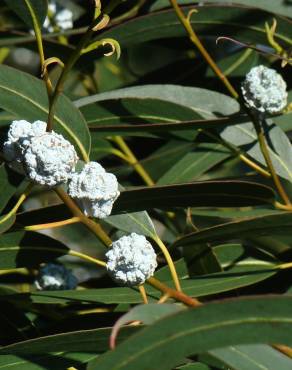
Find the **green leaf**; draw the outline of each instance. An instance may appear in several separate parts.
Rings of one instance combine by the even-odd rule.
[[[155,134],[161,134],[173,131],[175,135],[189,140],[193,139],[196,134],[194,130],[203,129],[224,127],[234,125],[239,121],[242,121],[242,119],[223,117],[224,118],[191,120],[185,121],[180,121],[164,123],[148,123],[126,124],[89,125],[90,132],[94,132],[101,136],[107,136],[114,133],[118,135],[135,136],[149,136],[151,137]],[[187,134],[183,133],[187,130]]]
[[[172,184],[191,181],[199,178],[203,174],[211,168],[231,155],[230,151],[224,147],[220,144],[200,143],[194,149],[194,151],[187,154],[176,162],[174,166],[168,171],[158,180],[157,184],[162,185],[168,184]]]
[[[3,246],[13,246],[19,244],[24,240],[26,235],[25,231],[19,231],[15,232],[7,233],[3,235],[1,235],[0,240],[0,247]],[[35,234],[34,232],[33,234]]]
[[[26,73],[4,65],[0,65],[0,107],[8,111],[17,115],[20,119],[35,120],[47,120],[48,112],[48,102],[47,95],[44,83],[36,78]],[[90,137],[87,125],[79,110],[75,108],[68,98],[63,95],[58,99],[54,121],[56,131],[62,134],[73,144],[74,144],[82,159],[88,159],[88,154],[90,150]]]
[[[156,99],[187,107],[192,110],[205,119],[217,117],[213,113],[218,113],[223,116],[234,114],[239,111],[239,105],[235,100],[227,96],[214,91],[200,88],[188,87],[168,84],[162,85],[156,84],[158,85],[144,85],[125,88],[86,97],[75,101],[75,105],[83,110],[88,109],[90,105],[107,101],[116,100],[123,102],[124,99]]]
[[[195,297],[202,297],[234,290],[243,287],[255,284],[267,279],[277,273],[272,264],[262,263],[259,260],[249,264],[243,260],[243,264],[237,266],[225,272],[221,272],[195,277],[182,281],[182,287],[184,292],[189,295]]]
[[[17,214],[17,222],[24,226],[33,224],[46,223],[52,222],[53,219],[55,219],[57,214],[59,219],[63,219],[70,218],[71,214],[67,207],[63,204],[56,205],[52,205],[46,206],[25,210]],[[43,194],[44,199],[48,202],[48,197],[47,200]]]
[[[0,369],[7,370],[5,369],[14,370],[22,370],[26,369],[33,370],[60,370],[67,369],[72,366],[79,369],[90,360],[96,356],[91,353],[77,352],[69,352],[71,353],[61,352],[58,351],[54,353],[49,353],[33,356],[24,354],[19,356],[9,355],[0,355]]]
[[[292,9],[291,5],[287,4],[281,0],[259,0],[255,2],[254,0],[236,0],[234,1],[229,1],[228,4],[241,4],[245,6],[248,6],[260,8],[264,10],[290,17],[292,17]],[[150,9],[153,11],[161,9],[169,6],[169,0],[157,0],[152,4]],[[197,3],[199,1],[189,0],[178,0],[178,5],[185,5]],[[209,3],[216,3],[220,4],[221,3],[226,4],[226,0],[213,0]],[[209,6],[208,1],[204,1],[204,4],[200,6]]]
[[[181,280],[181,285],[184,292],[189,295],[195,297],[202,297],[229,291],[254,284],[264,280],[278,273],[273,264],[263,263],[256,261],[252,263],[248,263],[233,267],[229,271],[200,276],[190,279],[185,279]],[[30,294],[12,294],[2,293],[2,297],[12,302],[25,301],[41,304],[53,304],[76,303],[80,302],[87,303],[122,304],[127,303],[131,304],[136,303],[142,303],[142,299],[138,290],[122,287],[118,288],[110,288],[78,290],[67,291],[33,292]],[[150,300],[156,300],[160,298],[161,293],[151,287],[146,286],[146,290]],[[173,286],[173,281],[164,282],[169,286]]]
[[[282,129],[268,120],[267,123],[266,136],[268,141],[273,148],[269,150],[274,167],[277,173],[284,178],[292,182],[292,146],[286,134],[282,130]],[[252,123],[246,123],[244,124],[236,125],[225,128],[220,135],[225,140],[239,147],[241,147],[253,158],[265,166],[266,164],[265,160],[262,154],[257,139],[257,135]]]
[[[225,348],[220,349],[216,349],[208,352],[211,356],[223,362],[227,366],[237,370],[266,370],[273,369],[290,370],[292,365],[292,359],[285,355],[281,353],[277,350],[267,345],[260,344],[256,345],[245,345],[233,346]]]
[[[40,247],[32,246],[34,247],[26,246],[10,246],[6,247],[0,246],[0,254],[1,258],[0,265],[0,269],[9,269],[19,267],[29,267],[38,266],[42,262],[46,262],[50,261],[67,253],[68,250],[66,248],[46,247],[38,246]]]
[[[291,309],[292,297],[275,296],[270,298],[263,297],[238,299],[217,303],[210,303],[194,309],[185,310],[160,320],[153,325],[134,335],[120,345],[113,351],[108,352],[91,361],[88,366],[88,370],[132,370],[136,369],[143,370],[148,370],[153,362],[158,363],[160,370],[168,370],[179,364],[186,357],[218,348],[234,345],[253,343],[282,343],[288,345],[292,345],[292,316]]]
[[[267,215],[262,216],[245,218],[244,220],[238,220],[222,224],[207,228],[195,233],[191,233],[177,240],[174,244],[175,247],[181,246],[185,247],[189,246],[193,246],[197,243],[208,242],[217,240],[239,239],[260,236],[279,234],[290,234],[292,221],[292,216],[291,212],[282,212],[277,214]]]
[[[234,267],[245,266],[248,271],[249,266],[264,266],[268,267],[272,264],[279,263],[279,261],[274,257],[261,250],[254,248],[254,246],[250,247],[247,247],[242,244],[229,243],[231,244],[222,244],[214,246],[212,249],[222,267],[228,271]]]
[[[107,288],[79,290],[56,291],[46,292],[45,291],[39,292],[33,292],[29,295],[25,294],[11,295],[10,293],[9,297],[5,296],[6,301],[8,299],[12,301],[25,300],[25,298],[34,303],[41,304],[53,304],[76,303],[106,303],[104,304],[142,303],[142,299],[140,293],[131,288]],[[158,293],[156,299],[159,295]]]
[[[245,207],[247,208],[229,209],[223,209],[218,208],[210,209],[192,209],[192,215],[200,217],[225,218],[229,219],[232,218],[240,218],[240,219],[252,217],[257,216],[261,216],[273,214],[278,214],[282,213],[282,211],[274,209],[264,208],[254,208],[250,209],[250,207]]]
[[[246,75],[254,66],[266,63],[263,56],[252,49],[244,48],[240,49],[236,52],[230,53],[230,49],[228,47],[228,40],[224,44],[221,39],[221,49],[224,54],[217,63],[218,66],[224,74],[224,75],[230,79],[234,78],[241,79],[245,78]],[[209,65],[206,74],[206,78],[217,78],[216,75]]]
[[[148,133],[151,138],[151,134],[169,132],[173,131],[176,132],[188,131],[192,134],[183,136],[184,132],[179,135],[184,138],[189,140],[194,139],[194,135],[197,133],[193,130],[202,129],[225,127],[231,125],[235,125],[238,119],[234,118],[224,117],[223,118],[213,119],[204,120],[204,119],[181,121],[177,120],[172,122],[164,123],[150,123],[124,124],[90,125],[89,128],[91,132],[95,132],[101,136],[107,136],[113,133],[123,136],[123,135],[132,136],[146,136],[145,133]],[[86,108],[82,112],[86,114]],[[175,136],[178,136],[177,132]]]
[[[3,163],[0,167],[0,213],[4,209],[8,202],[15,193],[21,184],[23,180],[23,176],[18,175],[18,174],[11,170],[4,164]]]
[[[148,325],[152,324],[159,319],[182,310],[183,308],[179,306],[172,304],[162,304],[158,305],[149,303],[151,304],[144,305],[140,305],[133,308],[117,320],[114,326],[113,326],[110,338],[111,343],[114,344],[121,328],[125,325],[137,320],[144,324],[144,325]]]
[[[1,302],[0,323],[1,321],[1,343],[9,342],[14,341],[18,341],[28,339],[38,334],[32,322],[26,316],[24,310],[16,307],[12,304],[8,302]]]
[[[17,343],[0,348],[0,358],[6,354],[15,355],[32,355],[56,352],[83,352],[91,353],[91,355],[105,351],[109,348],[109,338],[112,328],[100,328],[98,329],[75,331],[68,333],[63,333],[30,340]],[[140,329],[136,327],[127,327],[120,330],[119,341],[123,340],[133,333],[137,332]]]
[[[4,0],[9,8],[11,8],[29,27],[33,27],[33,24],[30,12],[28,6],[29,5],[33,10],[36,16],[40,26],[42,25],[44,21],[47,14],[48,6],[48,1],[46,0],[20,0],[18,1]]]
[[[281,127],[285,132],[290,131],[291,131],[292,126],[291,121],[292,123],[292,111],[290,110],[288,111],[286,111],[281,114],[274,117],[273,116],[273,120],[277,126]],[[288,91],[288,102],[291,102],[292,100],[292,90]]]
[[[172,126],[179,127],[178,123],[181,122],[195,120],[202,117],[191,108],[170,102],[154,99],[125,98],[123,99],[116,99],[97,102],[81,108],[81,111],[86,119],[90,129],[99,132],[114,132],[119,135],[119,130],[134,133],[136,128],[139,133],[141,130],[152,131],[159,131],[170,130]],[[183,125],[185,130],[192,128],[191,123]],[[171,123],[162,125],[159,123]],[[152,125],[148,123],[154,123]]]
[[[179,260],[174,261],[175,268],[177,272],[177,274],[180,279],[185,279],[189,277],[187,267],[184,258],[177,259]],[[154,277],[160,280],[165,282],[173,280],[168,265],[166,265],[161,268],[155,271]]]
[[[147,212],[143,211],[144,212],[134,212],[120,215],[116,215],[108,217],[104,221],[120,230],[128,232],[133,232],[147,236],[154,237],[156,233],[153,223]]]
[[[92,161],[96,161],[110,154],[113,148],[113,147],[109,141],[101,138],[95,133],[91,131],[91,149],[90,158]]]
[[[147,187],[143,187],[136,189],[123,191],[114,206],[114,212],[130,212],[154,208],[164,208],[168,209],[172,207],[206,207],[210,206],[219,207],[227,207],[248,206],[262,204],[271,202],[274,196],[273,190],[267,186],[256,183],[232,180],[224,180],[220,181],[213,181],[171,185]]]
[[[16,218],[15,214],[8,214],[6,215],[2,215],[4,216],[0,217],[0,234],[1,234],[10,229],[11,227],[15,222]]]
[[[175,369],[182,370],[211,370],[211,368],[205,364],[196,362],[197,363],[192,363],[182,366],[181,366]]]
[[[239,5],[230,6],[221,4],[215,4],[202,7],[186,6],[181,8],[186,13],[192,9],[197,8],[198,12],[191,17],[191,24],[201,37],[207,36],[216,38],[220,36],[228,36],[235,37],[253,44],[268,44],[265,31],[265,22],[272,23],[274,15],[260,10],[246,8]],[[186,32],[172,8],[167,10],[153,13],[132,19],[113,27],[109,30],[104,31],[98,38],[116,38],[119,42],[122,49],[128,46],[151,40],[178,37],[187,37]],[[292,44],[291,38],[292,32],[290,25],[289,20],[282,17],[277,18],[278,24],[274,39],[287,48]]]
[[[177,162],[177,158],[180,158],[184,156],[195,147],[195,143],[191,142],[169,139],[165,144],[161,146],[145,159],[140,161],[140,162],[155,182]]]
[[[220,272],[223,270],[220,264],[214,251],[208,243],[196,245],[196,248],[189,249],[183,249],[182,253],[186,263],[187,264],[188,274],[191,278],[195,277],[198,275],[210,274],[213,273]]]
[[[1,128],[5,126],[8,126],[11,122],[12,121],[17,118],[15,116],[4,111],[1,111],[0,114],[0,126]]]

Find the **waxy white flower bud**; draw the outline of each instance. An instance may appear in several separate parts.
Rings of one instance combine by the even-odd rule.
[[[241,90],[246,104],[251,108],[263,113],[276,113],[282,110],[287,104],[287,86],[281,75],[274,70],[261,65],[251,69],[242,84]]]
[[[77,278],[73,275],[71,271],[61,264],[49,263],[40,268],[38,275],[35,281],[35,285],[38,290],[60,290],[75,289],[78,283]]]
[[[24,163],[27,176],[34,182],[41,185],[54,186],[62,183],[66,183],[74,171],[78,158],[74,146],[61,135],[54,132],[48,132],[40,136],[32,137],[24,155]]]
[[[109,274],[118,284],[122,285],[133,286],[143,284],[147,279],[153,275],[156,268],[157,267],[156,254],[150,243],[146,240],[145,236],[133,233],[128,236],[124,236],[112,243],[111,249],[106,254],[107,264],[106,266]]]
[[[36,121],[32,123],[25,120],[14,120],[11,124],[9,128],[8,135],[8,140],[4,144],[3,148],[4,156],[11,168],[12,168],[18,172],[24,173],[23,166],[23,159],[24,153],[28,146],[32,137],[37,136],[43,135],[46,131],[47,122],[40,121]]]
[[[73,174],[69,182],[68,188],[68,192],[71,197],[76,200],[86,216],[94,217],[102,219],[110,215],[114,201],[119,197],[118,183],[115,175],[106,172],[102,166],[96,162],[89,162],[84,167],[80,173]]]

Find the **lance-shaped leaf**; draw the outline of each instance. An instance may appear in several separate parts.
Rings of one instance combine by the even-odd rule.
[[[273,264],[263,263],[260,261],[249,261],[252,263],[237,266],[228,271],[201,276],[191,279],[182,279],[181,284],[183,291],[187,294],[194,297],[201,297],[231,291],[243,287],[255,284],[264,280],[276,274],[277,270]],[[2,299],[13,301],[24,301],[33,302],[39,304],[47,304],[84,303],[124,304],[143,303],[139,290],[122,287],[118,288],[112,288],[90,289],[83,290],[51,291],[32,292],[31,294],[22,294],[2,293]],[[154,302],[160,298],[161,293],[152,287],[146,286],[146,290],[148,295],[149,300]],[[166,285],[173,286],[172,281],[166,281]]]
[[[135,307],[128,312],[116,321],[115,325],[113,326],[112,331],[110,337],[110,341],[111,347],[115,346],[116,339],[119,332],[122,327],[123,326],[131,322],[138,320],[145,325],[149,325],[161,318],[174,313],[182,310],[184,308],[178,305],[170,304],[159,304],[161,305],[153,304],[149,304],[147,305],[140,305]]]
[[[281,0],[259,0],[255,2],[254,0],[236,0],[234,1],[228,1],[229,4],[233,3],[234,4],[241,4],[245,6],[249,6],[263,9],[263,10],[286,16],[292,16],[292,9],[288,2],[287,4]],[[150,6],[152,11],[158,10],[165,7],[169,7],[169,0],[157,0]],[[196,2],[193,0],[178,0],[178,4],[183,5],[193,4]],[[210,1],[205,1],[204,4],[208,6],[208,2],[211,3],[226,4],[226,0],[214,0]]]
[[[217,240],[243,239],[251,237],[262,236],[277,234],[291,234],[292,216],[291,212],[280,212],[276,214],[271,214],[255,217],[249,217],[242,220],[238,220],[214,226],[209,228],[203,229],[201,231],[188,234],[183,237],[178,239],[174,244],[174,246],[181,246],[185,247],[190,246],[195,246],[195,243],[208,242]]]
[[[4,164],[3,163],[0,167],[0,211],[3,211],[8,202],[15,193],[21,184],[23,180],[23,176],[18,175],[18,174],[11,170]]]
[[[157,234],[151,219],[146,211],[142,211],[140,212],[130,212],[126,214],[118,215],[113,215],[105,219],[104,221],[120,230],[128,232],[135,232],[146,236],[153,237]],[[144,209],[146,208],[141,208]]]
[[[230,115],[239,111],[239,105],[235,100],[227,96],[214,91],[200,88],[189,87],[166,84],[162,85],[156,84],[158,85],[144,85],[125,88],[86,97],[75,101],[75,105],[84,112],[90,113],[90,104],[97,104],[106,107],[106,101],[117,100],[116,104],[120,101],[120,108],[124,101],[125,101],[126,106],[129,105],[130,109],[135,109],[131,104],[131,99],[148,99],[164,101],[182,106],[187,107],[200,116],[207,119],[216,117],[214,113],[218,113],[221,115]],[[117,109],[114,105],[113,109]]]
[[[83,352],[91,353],[91,357],[95,353],[105,352],[108,349],[109,339],[111,328],[100,328],[98,329],[75,331],[68,333],[63,333],[30,340],[24,341],[3,347],[0,350],[1,357],[6,354],[15,355],[32,355],[57,352],[61,351],[64,352]],[[128,337],[140,329],[136,327],[129,327],[121,329],[118,341],[121,341]]]
[[[191,181],[197,179],[211,168],[222,161],[227,158],[231,155],[230,151],[221,144],[217,143],[200,143],[195,147],[194,151],[188,153],[176,162],[174,166],[167,171],[157,182],[160,185],[169,184],[173,184],[181,182],[186,182]]]
[[[68,249],[61,243],[54,240],[54,244],[51,238],[40,234],[21,231],[21,232],[6,233],[0,236],[0,269],[10,269],[20,267],[34,267],[43,262],[47,262],[68,253]]]
[[[9,214],[4,215],[1,217],[0,218],[0,234],[1,234],[10,229],[15,222],[16,217],[15,214],[11,213],[7,213]]]
[[[184,310],[160,320],[153,325],[144,329],[119,345],[114,351],[110,351],[91,361],[88,366],[88,370],[136,370],[148,370],[154,362],[159,364],[160,370],[170,370],[180,363],[186,357],[222,347],[233,345],[253,343],[282,343],[288,345],[292,345],[292,315],[291,311],[292,297],[286,296],[273,296],[231,300],[207,304],[194,309]]]
[[[242,122],[243,117],[224,117],[227,115],[232,115],[238,111],[239,107],[237,102],[233,99],[223,94],[205,89],[172,85],[148,85],[125,88],[99,94],[77,100],[74,104],[80,108],[88,123],[90,129],[95,131],[103,135],[107,135],[112,132],[124,135],[126,134],[137,135],[144,133],[159,133],[169,131],[189,131],[183,137],[191,140],[195,134],[194,129],[215,127],[216,128],[231,125]]]
[[[37,266],[41,263],[51,261],[67,253],[68,249],[64,248],[35,246],[10,246],[6,247],[1,245],[0,250],[1,261],[0,264],[0,269],[8,269],[22,267],[32,267]]]
[[[123,191],[114,206],[114,212],[132,212],[147,209],[156,208],[187,207],[234,207],[258,205],[271,202],[274,197],[274,193],[272,189],[264,185],[256,183],[241,181],[232,181],[225,180],[223,181],[210,181],[160,186],[146,187]]]
[[[253,370],[274,369],[278,368],[282,370],[290,370],[292,366],[292,359],[275,349],[268,345],[260,344],[255,345],[243,345],[227,347],[227,348],[216,349],[208,352],[211,356],[222,361],[226,365],[237,370]]]

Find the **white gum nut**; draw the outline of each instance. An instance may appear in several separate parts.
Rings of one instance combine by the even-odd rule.
[[[268,113],[272,114],[281,111],[287,104],[287,86],[281,75],[274,70],[261,65],[255,67],[250,70],[242,84],[241,88],[243,97],[248,106],[262,113]]]
[[[24,173],[23,166],[23,160],[24,152],[29,144],[30,140],[33,136],[38,136],[43,135],[46,131],[47,122],[40,121],[36,121],[32,123],[25,120],[14,120],[11,124],[9,128],[8,134],[8,138],[3,147],[4,156],[11,168],[12,168],[18,172]]]
[[[107,263],[106,267],[109,274],[119,285],[136,286],[144,283],[147,279],[153,275],[156,268],[157,267],[156,254],[152,246],[143,235],[140,235],[133,233],[127,236],[124,236],[112,243],[110,250],[106,254]]]
[[[26,173],[30,180],[40,185],[53,186],[63,183],[66,183],[74,171],[78,158],[74,146],[61,135],[54,132],[48,132],[40,136],[31,137],[30,143],[25,152],[24,159]]]
[[[80,173],[73,174],[69,181],[68,192],[71,197],[76,200],[86,216],[99,218],[100,219],[104,218],[110,215],[114,202],[119,197],[118,182],[116,176],[113,174],[106,172],[102,166],[96,162],[89,162],[84,167]]]

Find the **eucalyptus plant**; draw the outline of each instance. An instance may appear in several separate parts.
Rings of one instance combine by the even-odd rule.
[[[279,0],[251,1],[139,0],[0,0],[0,111],[1,133],[0,198],[0,369],[131,370],[221,370],[292,369],[291,252],[292,201],[291,86],[292,4]]]

